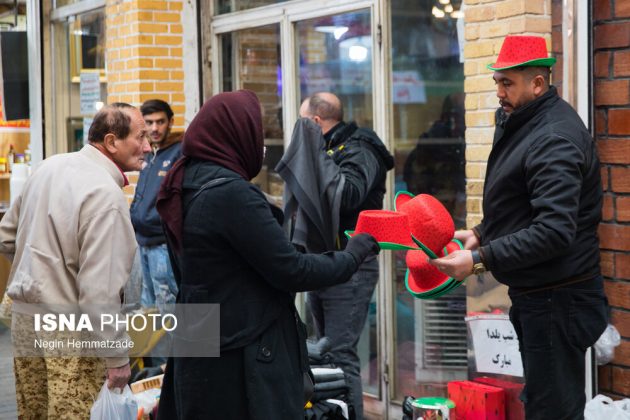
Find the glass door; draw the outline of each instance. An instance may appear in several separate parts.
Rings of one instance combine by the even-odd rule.
[[[371,25],[371,13],[368,8],[344,13],[317,17],[295,22],[296,49],[297,53],[295,58],[299,76],[295,83],[299,85],[299,102],[318,92],[331,92],[338,96],[343,106],[345,122],[355,121],[359,127],[374,128],[373,82],[372,59],[374,47]],[[380,372],[378,360],[377,297],[376,292],[371,302],[367,320],[358,346],[364,393],[380,396]],[[305,321],[312,332],[312,319],[307,310]]]
[[[414,194],[430,194],[442,202],[452,216],[457,229],[464,228],[466,220],[464,81],[462,46],[463,34],[462,0],[392,0],[390,12],[391,44],[391,96],[393,143],[395,154],[394,185],[396,191],[406,190]],[[461,287],[437,299],[419,300],[411,296],[405,286],[405,252],[398,251],[393,254],[392,274],[393,349],[392,356],[393,385],[392,400],[401,402],[406,394],[417,397],[434,396],[447,396],[447,381],[467,379],[467,332],[464,320],[466,313],[466,287]]]
[[[280,40],[280,27],[278,23],[259,27],[235,31],[221,35],[222,59],[222,76],[221,85],[222,91],[231,91],[241,89],[247,89],[256,93],[261,103],[263,112],[263,124],[266,152],[261,173],[251,181],[268,194],[277,205],[281,207],[283,182],[274,169],[282,156],[284,148],[284,133],[282,121],[282,86]]]

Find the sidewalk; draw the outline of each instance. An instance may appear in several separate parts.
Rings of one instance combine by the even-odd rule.
[[[17,419],[17,414],[16,401],[13,370],[13,360],[11,356],[11,341],[10,330],[0,323],[0,419]]]

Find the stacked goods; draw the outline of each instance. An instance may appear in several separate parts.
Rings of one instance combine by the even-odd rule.
[[[412,296],[421,299],[433,299],[443,295],[460,286],[462,282],[443,274],[439,270],[429,263],[428,259],[441,258],[453,252],[464,248],[462,243],[454,238],[454,222],[447,210],[435,197],[425,194],[415,196],[402,190],[395,196],[395,211],[383,210],[365,210],[360,213],[355,230],[345,232],[348,238],[360,233],[369,233],[376,239],[382,250],[408,250],[406,257],[407,270],[405,278],[406,287]]]
[[[354,416],[353,409],[348,403],[348,394],[349,388],[344,371],[340,368],[336,367],[329,352],[331,348],[330,340],[326,337],[322,337],[318,342],[313,343],[307,340],[307,347],[314,388],[313,394],[305,407],[305,420],[345,420]]]

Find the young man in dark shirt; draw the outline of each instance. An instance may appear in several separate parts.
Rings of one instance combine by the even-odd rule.
[[[168,171],[181,156],[181,135],[171,135],[171,129],[173,125],[173,112],[168,103],[158,99],[153,99],[145,102],[140,108],[147,127],[152,149],[145,159],[146,164],[140,174],[134,198],[131,207],[131,217],[139,247],[143,278],[141,301],[142,307],[157,307],[161,313],[165,310],[166,305],[174,304],[177,293],[177,287],[170,262],[161,220],[155,208],[156,199],[162,182]]]

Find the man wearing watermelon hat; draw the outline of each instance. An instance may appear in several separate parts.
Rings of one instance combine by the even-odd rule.
[[[457,232],[456,237],[464,242],[466,248],[431,262],[442,271],[458,279],[490,269],[499,282],[508,285],[512,303],[510,318],[518,335],[526,383],[521,399],[525,402],[526,419],[583,419],[585,400],[585,352],[599,337],[607,325],[607,305],[600,268],[599,245],[597,230],[601,218],[602,192],[599,162],[594,141],[578,115],[558,94],[556,88],[549,84],[550,68],[556,60],[548,56],[545,39],[533,36],[508,36],[504,41],[497,62],[487,66],[493,73],[500,105],[496,113],[496,126],[493,145],[488,161],[484,189],[482,222],[470,230]]]

